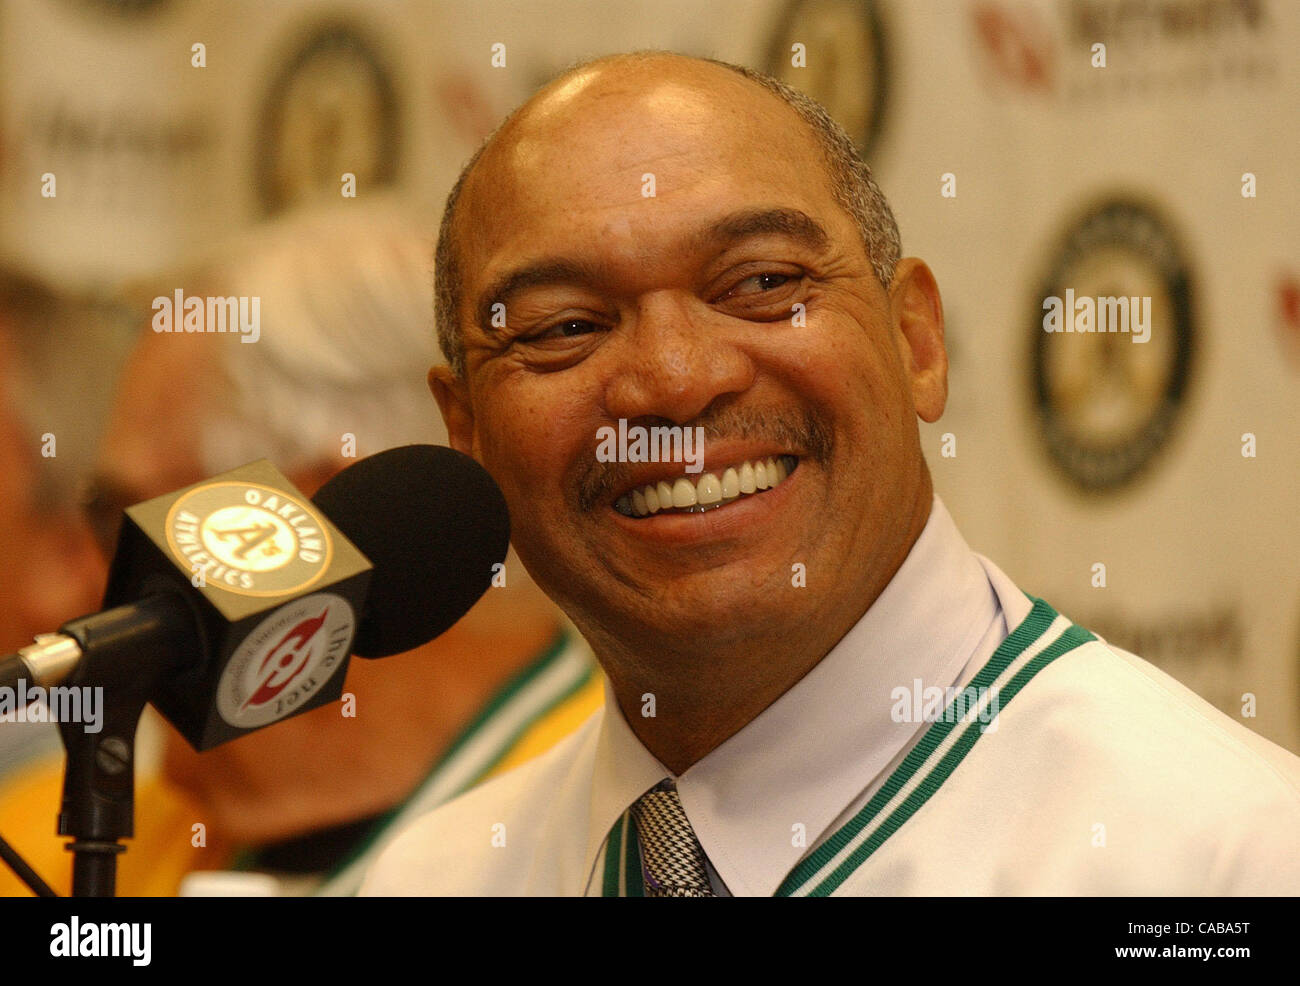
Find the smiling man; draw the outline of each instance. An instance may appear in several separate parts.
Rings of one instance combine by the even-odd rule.
[[[847,137],[814,102],[744,69],[661,52],[599,58],[554,80],[507,120],[469,164],[449,199],[438,246],[438,324],[448,365],[429,374],[454,445],[481,460],[505,491],[519,557],[591,642],[608,676],[606,708],[553,752],[420,820],[383,855],[367,880],[367,893],[710,895],[913,893],[1251,893],[1299,889],[1300,761],[1230,721],[1145,662],[1105,644],[1024,592],[966,545],[932,488],[915,419],[937,420],[945,407],[947,366],[939,289],[922,261],[901,258],[893,215]],[[703,429],[703,466],[596,454],[601,433],[630,427]]]

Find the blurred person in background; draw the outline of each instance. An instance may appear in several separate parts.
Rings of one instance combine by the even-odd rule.
[[[41,279],[14,269],[0,270],[0,653],[11,653],[30,643],[36,634],[51,632],[66,621],[97,609],[103,592],[103,565],[90,528],[78,507],[79,487],[92,464],[98,432],[111,396],[112,370],[125,355],[124,334],[104,309],[62,294]],[[56,726],[46,722],[0,722],[0,779],[32,760],[61,749]]]
[[[547,749],[600,705],[602,690],[586,645],[510,555],[505,587],[494,587],[449,631],[421,648],[377,662],[355,660],[349,668],[344,692],[355,695],[355,718],[335,702],[198,755],[169,725],[162,729],[161,772],[138,785],[135,837],[119,860],[118,891],[121,896],[222,893],[345,894],[354,892],[369,861],[401,825],[478,782]],[[355,459],[408,442],[447,443],[422,370],[437,359],[432,320],[431,238],[399,217],[395,206],[349,206],[290,218],[234,243],[184,278],[151,282],[149,294],[260,298],[260,332],[240,334],[161,332],[151,320],[127,363],[107,427],[87,508],[106,558],[111,556],[124,508],[262,457],[270,459],[307,497]],[[53,833],[61,792],[61,768],[55,760],[0,788],[0,831],[60,893],[70,886],[70,859]],[[11,895],[25,890],[9,872],[0,872],[0,888]]]

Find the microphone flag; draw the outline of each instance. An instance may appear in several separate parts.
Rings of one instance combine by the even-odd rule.
[[[126,509],[104,600],[105,609],[160,592],[180,596],[194,611],[198,633],[192,638],[203,653],[165,683],[152,702],[197,750],[205,750],[265,725],[336,700],[341,695],[352,645],[372,575],[371,563],[308,498],[299,493],[269,461],[261,460]]]

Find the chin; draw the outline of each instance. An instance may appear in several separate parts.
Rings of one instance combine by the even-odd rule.
[[[682,597],[672,600],[661,598],[652,602],[644,600],[636,608],[612,610],[604,625],[613,628],[615,639],[627,640],[634,627],[636,638],[651,639],[663,638],[706,645],[728,645],[754,639],[754,633],[799,619],[798,610],[785,593],[795,591],[786,580],[786,592],[768,590],[702,595],[696,588],[682,587]]]

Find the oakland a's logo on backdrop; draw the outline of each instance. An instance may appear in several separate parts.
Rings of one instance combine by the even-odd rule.
[[[168,544],[180,567],[197,578],[200,574],[208,585],[249,596],[271,596],[299,592],[314,583],[327,570],[333,551],[329,534],[312,505],[281,490],[255,483],[222,481],[201,485],[181,496],[170,508],[165,525]]]
[[[887,94],[886,48],[880,16],[872,0],[790,0],[769,45],[767,73],[816,99],[854,140],[864,157],[871,149],[881,129]]]
[[[1158,214],[1143,203],[1117,198],[1096,205],[1069,226],[1051,253],[1050,267],[1031,297],[1031,384],[1036,420],[1050,460],[1078,487],[1092,492],[1120,487],[1139,475],[1166,441],[1184,402],[1195,339],[1193,287],[1188,264],[1169,228]]]
[[[263,107],[255,147],[256,184],[264,214],[273,215],[293,207],[338,200],[343,189],[341,175],[353,174],[356,188],[370,190],[391,184],[395,180],[401,145],[401,113],[396,86],[378,47],[350,23],[325,23],[304,39],[271,82]]]

